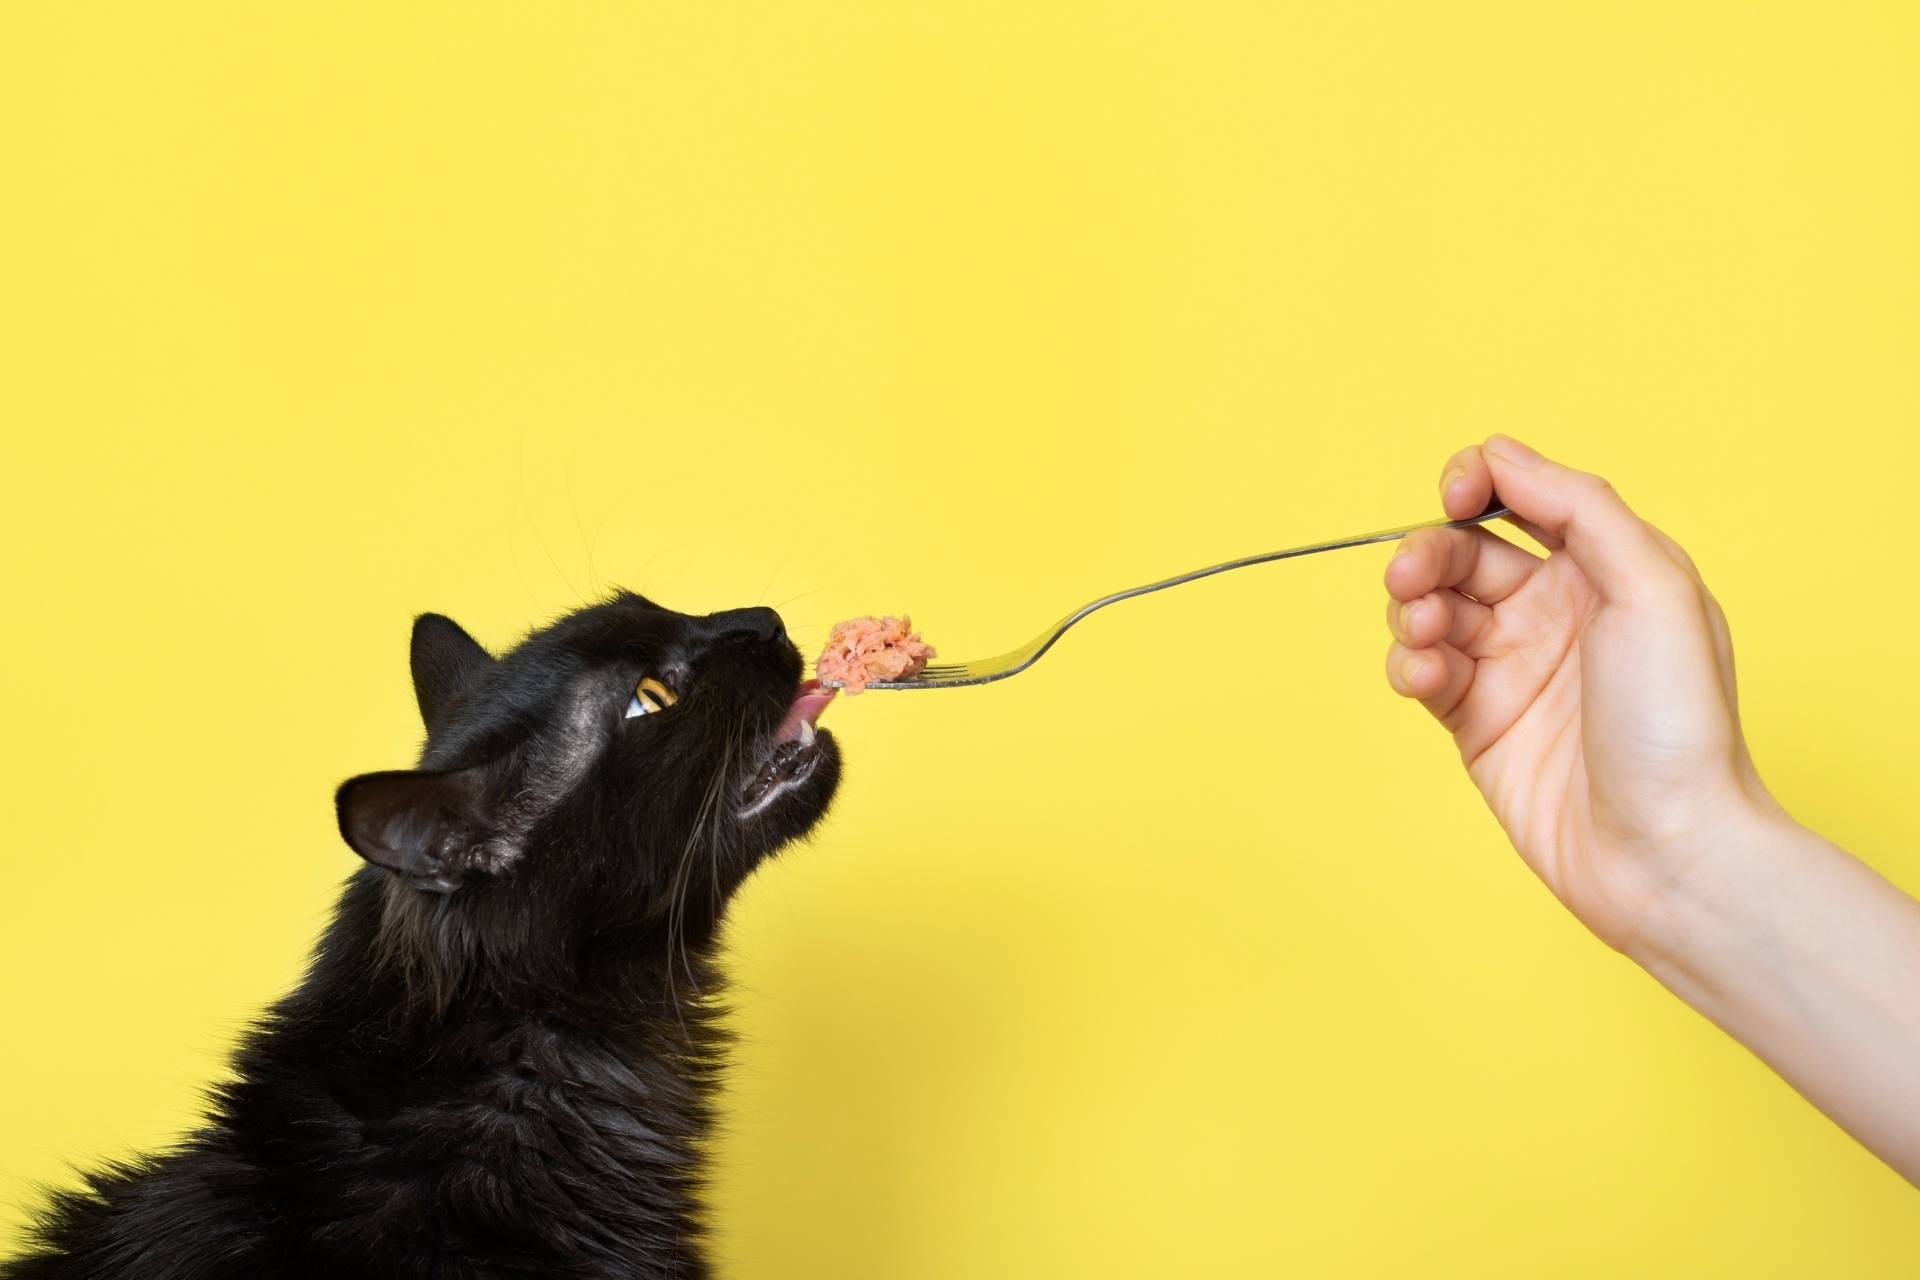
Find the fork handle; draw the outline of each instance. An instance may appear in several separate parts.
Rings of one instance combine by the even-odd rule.
[[[1080,607],[1058,624],[1049,638],[1006,675],[1024,669],[1045,653],[1072,626],[1094,612],[1114,603],[1222,573],[1258,564],[1400,539],[1417,530],[1428,528],[1466,528],[1481,525],[1511,514],[1510,509],[1496,501],[1480,514],[1457,520],[1442,518],[1401,527],[1299,546],[1231,560],[1104,596]]]
[[[1294,547],[1228,561],[1109,595],[1087,604],[1070,616],[1067,625],[1108,604],[1232,570],[1257,564],[1400,539],[1417,530],[1436,527],[1463,528],[1480,525],[1512,514],[1508,508],[1496,502],[1478,515],[1458,520],[1438,519],[1407,526]]]

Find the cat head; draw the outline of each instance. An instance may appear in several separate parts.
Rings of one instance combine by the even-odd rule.
[[[417,919],[477,950],[510,950],[519,943],[575,953],[611,936],[630,946],[712,928],[731,893],[762,859],[814,827],[832,800],[841,767],[833,736],[812,724],[831,696],[802,679],[803,663],[774,610],[756,607],[691,617],[625,592],[560,619],[496,659],[449,618],[425,613],[413,624],[412,681],[428,737],[417,768],[353,777],[336,794],[340,828],[348,844],[385,878],[389,914]]]

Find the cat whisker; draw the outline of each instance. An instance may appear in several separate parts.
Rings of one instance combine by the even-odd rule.
[[[667,953],[667,972],[670,1002],[684,1035],[687,1031],[675,973],[675,951],[679,952],[679,966],[686,974],[694,1000],[703,998],[692,964],[686,933],[686,901],[691,882],[692,862],[704,832],[717,850],[721,827],[722,806],[727,785],[731,778],[738,741],[737,729],[730,734],[719,767],[714,773],[676,867],[670,888]],[[712,859],[716,901],[718,893],[716,855]]]

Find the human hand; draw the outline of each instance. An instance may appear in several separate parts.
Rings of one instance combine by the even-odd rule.
[[[1682,548],[1635,514],[1605,481],[1548,460],[1513,439],[1498,435],[1454,455],[1443,470],[1442,503],[1450,518],[1463,518],[1483,511],[1495,494],[1549,554],[1542,558],[1481,528],[1421,530],[1409,536],[1388,566],[1389,682],[1398,693],[1421,701],[1452,735],[1472,778],[1526,863],[1592,932],[1622,951],[1635,946],[1663,898],[1748,845],[1755,828],[1785,819],[1754,771],[1739,725],[1731,644],[1725,617]]]

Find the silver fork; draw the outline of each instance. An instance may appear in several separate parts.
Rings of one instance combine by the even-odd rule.
[[[1228,561],[1155,582],[1103,596],[1071,612],[1024,645],[995,657],[973,661],[930,664],[915,678],[896,681],[871,681],[865,687],[871,690],[913,690],[948,688],[989,683],[1015,675],[1032,666],[1069,628],[1096,611],[1114,603],[1247,566],[1398,539],[1420,529],[1437,527],[1464,528],[1482,524],[1510,514],[1506,507],[1495,505],[1477,516],[1459,520],[1434,520],[1399,528],[1325,541]],[[838,682],[826,682],[838,688]]]

